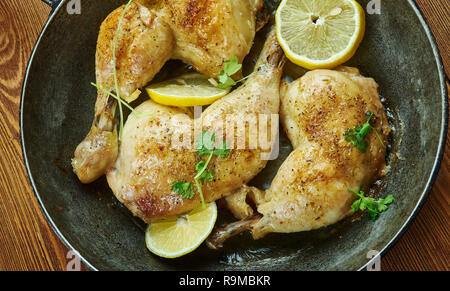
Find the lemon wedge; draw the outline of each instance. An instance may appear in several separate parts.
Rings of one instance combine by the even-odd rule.
[[[361,6],[355,0],[283,0],[279,6],[276,13],[276,28],[278,40],[289,60],[298,65],[308,69],[331,69],[347,61],[354,55],[362,40],[365,32],[365,15]]]
[[[231,89],[222,89],[218,88],[207,78],[203,75],[198,73],[188,73],[173,79],[152,85],[146,88],[147,91],[152,100],[158,103],[165,105],[182,107],[208,105],[211,104],[218,99],[226,95]]]
[[[215,201],[207,204],[205,208],[200,207],[186,214],[168,218],[157,222],[152,223],[147,227],[145,235],[146,246],[152,253],[165,258],[176,258],[194,251],[206,239],[213,229],[217,216],[217,209]]]

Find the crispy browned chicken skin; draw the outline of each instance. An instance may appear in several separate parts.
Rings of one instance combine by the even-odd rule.
[[[105,19],[101,26],[97,44],[96,63],[97,84],[106,90],[126,97],[149,82],[169,59],[178,59],[193,66],[197,71],[209,77],[216,77],[223,68],[223,64],[234,56],[241,62],[251,49],[256,30],[256,14],[262,6],[262,0],[142,0],[132,2],[125,13],[121,26],[116,48],[116,67],[119,92],[116,92],[113,71],[113,46],[119,21],[124,11],[125,6],[116,9]],[[116,100],[100,89],[95,107],[95,116],[92,127],[88,135],[76,149],[72,163],[74,170],[81,182],[90,183],[105,173],[106,169],[116,160],[119,149],[115,127]]]
[[[141,112],[155,112],[149,116],[138,116],[132,113],[126,122],[118,159],[107,172],[107,180],[116,197],[134,214],[146,222],[150,222],[155,219],[183,213],[200,206],[201,200],[197,189],[193,199],[184,199],[172,190],[172,184],[176,181],[195,183],[194,178],[196,174],[195,167],[200,158],[194,150],[193,141],[200,137],[195,137],[193,113],[188,109],[164,106],[148,100],[135,109]],[[202,185],[205,202],[211,202],[230,194],[236,189],[247,183],[264,168],[275,141],[278,128],[278,118],[272,119],[272,115],[278,115],[280,102],[279,93],[284,55],[273,31],[269,36],[252,76],[241,86],[226,96],[209,106],[201,115],[200,131],[215,132],[217,142],[226,140],[231,152],[226,158],[212,157],[208,168],[214,171],[214,180]],[[248,144],[257,137],[248,135],[249,127],[257,128],[264,121],[268,126],[254,133],[267,137],[268,143],[258,141],[253,149]],[[239,148],[239,140],[245,141],[242,148]],[[245,117],[253,116],[245,122]],[[185,138],[187,142],[179,142]]]
[[[306,73],[303,77],[289,84],[283,84],[281,92],[281,121],[294,149],[282,165],[268,190],[262,191],[253,187],[245,186],[232,195],[225,198],[228,207],[240,221],[218,230],[208,239],[208,245],[213,248],[218,248],[231,234],[235,234],[247,229],[251,230],[254,238],[258,239],[270,232],[288,233],[312,230],[335,223],[351,214],[351,205],[356,196],[347,189],[358,191],[361,185],[367,188],[385,173],[385,147],[390,130],[385,112],[377,91],[377,85],[373,79],[361,77],[357,69],[342,67],[338,71],[324,70],[317,70]],[[366,123],[368,111],[375,113],[371,123],[379,133],[383,143],[379,140],[373,130],[366,136],[368,146],[364,154],[345,140],[344,135],[348,129]],[[248,203],[249,199],[254,202],[255,210]]]

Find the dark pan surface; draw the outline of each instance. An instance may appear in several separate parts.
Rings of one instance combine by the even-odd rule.
[[[90,83],[95,80],[95,50],[98,31],[103,18],[125,1],[100,0],[96,1],[82,1],[81,15],[67,15],[66,1],[62,1],[47,24],[35,48],[24,83],[21,108],[21,125],[25,162],[37,197],[46,215],[63,242],[80,254],[86,264],[93,269],[108,270],[354,270],[363,268],[368,263],[367,254],[370,250],[385,251],[405,229],[420,207],[434,181],[442,155],[447,123],[447,97],[443,71],[438,52],[427,25],[412,1],[382,1],[381,15],[367,15],[367,29],[366,36],[357,54],[348,64],[359,68],[363,74],[374,78],[380,86],[380,91],[389,110],[394,128],[392,153],[398,151],[398,156],[391,154],[389,158],[391,173],[380,183],[381,195],[394,194],[397,201],[374,223],[365,215],[357,219],[352,218],[327,228],[310,232],[290,234],[272,234],[255,242],[245,233],[228,241],[222,251],[212,251],[203,246],[187,256],[173,260],[162,259],[151,254],[146,250],[143,231],[145,226],[135,218],[115,199],[104,178],[89,185],[82,185],[72,171],[70,162],[74,149],[87,133],[92,121],[96,90]],[[266,170],[253,181],[254,185],[266,186],[290,148],[289,142],[282,137],[280,160],[271,162]],[[359,1],[365,8],[369,0]],[[221,220],[227,219],[225,212]],[[276,7],[277,1],[270,2]]]

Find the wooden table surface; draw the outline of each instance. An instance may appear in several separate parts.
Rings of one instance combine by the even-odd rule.
[[[29,182],[23,162],[19,128],[19,110],[21,89],[27,63],[34,44],[50,12],[50,8],[39,0],[1,0],[0,5],[0,270],[65,270],[68,262],[67,256],[68,250],[53,231],[40,209]],[[437,179],[429,198],[421,211],[406,233],[381,261],[382,270],[450,270],[449,224],[450,162],[450,140],[447,140],[445,156]],[[418,5],[429,23],[434,34],[442,56],[447,76],[450,72],[449,55],[449,25],[450,5],[448,0],[416,0]]]

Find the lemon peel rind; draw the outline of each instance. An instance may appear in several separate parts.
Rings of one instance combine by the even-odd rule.
[[[293,63],[310,70],[319,69],[332,69],[350,60],[355,54],[359,46],[363,39],[365,32],[365,14],[363,9],[359,3],[353,0],[349,1],[358,13],[356,25],[358,28],[352,36],[348,46],[340,52],[325,60],[313,60],[307,57],[299,55],[292,51],[289,47],[283,40],[281,36],[281,27],[276,24],[276,33],[278,41],[284,51],[287,58]],[[288,0],[283,0],[280,4],[275,16],[276,23],[280,23],[280,14],[285,5]]]
[[[145,232],[145,240],[147,248],[149,251],[158,256],[169,259],[173,259],[178,258],[192,252],[200,246],[206,239],[212,231],[214,227],[215,223],[217,219],[217,207],[215,201],[208,204],[210,204],[214,209],[213,213],[213,217],[211,220],[207,230],[201,239],[198,240],[195,244],[188,248],[183,249],[177,252],[169,253],[155,249],[151,244],[151,238],[149,234],[149,230],[151,226],[151,224],[148,225]]]
[[[187,96],[165,95],[161,94],[152,89],[146,88],[147,92],[152,100],[159,104],[170,106],[188,107],[209,105],[228,94],[230,90],[227,90],[226,92],[215,95],[211,97],[195,97]]]

